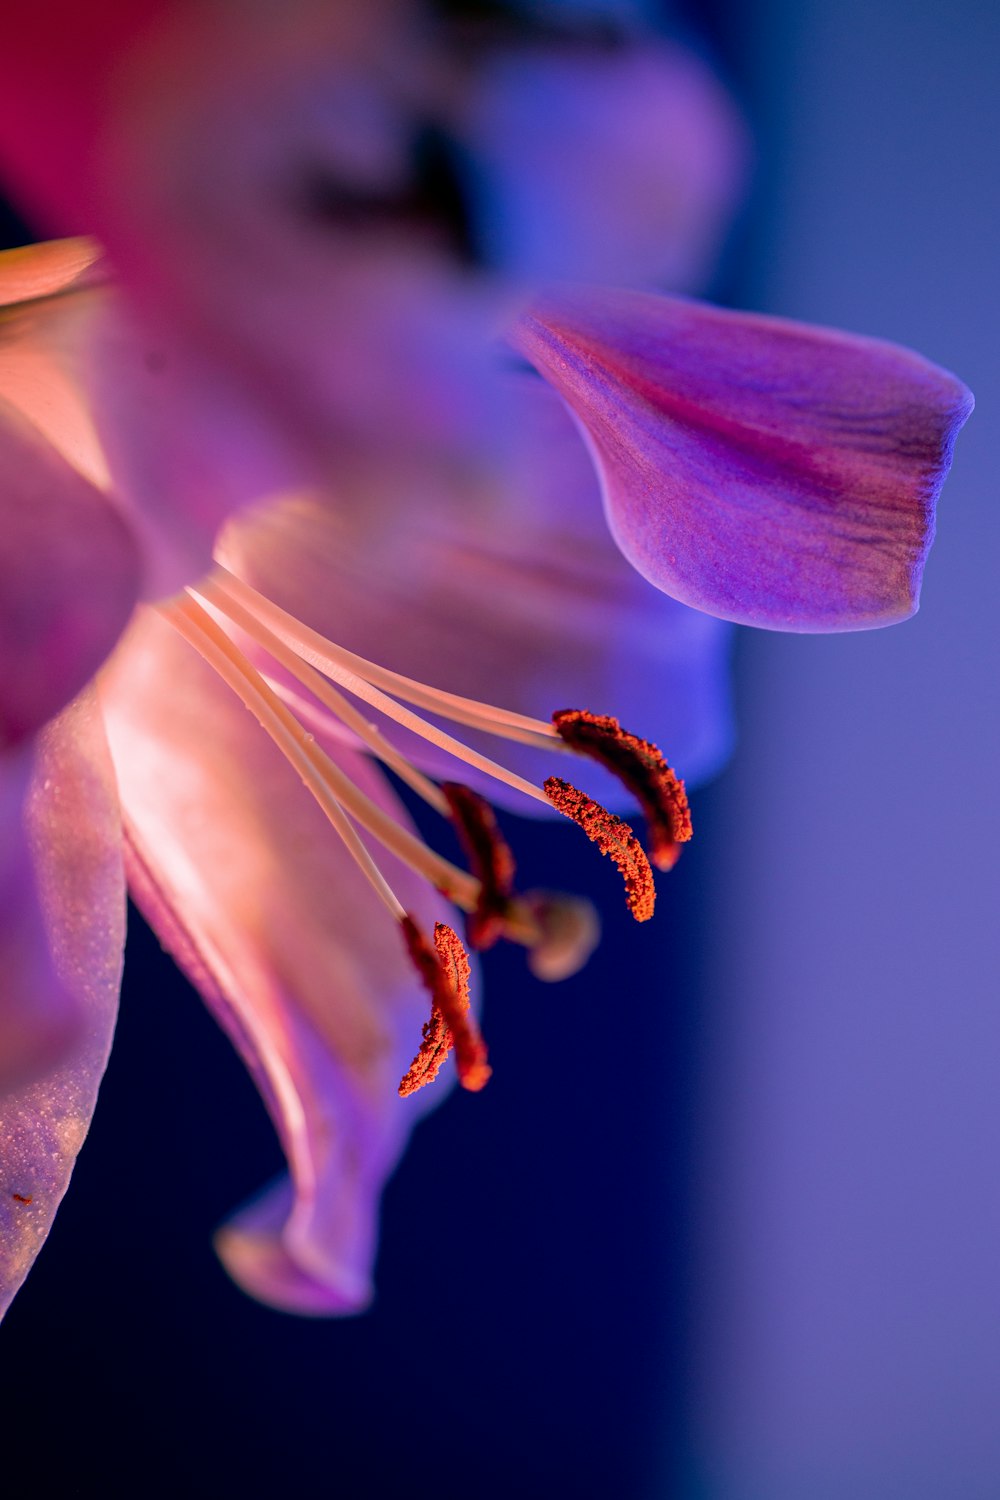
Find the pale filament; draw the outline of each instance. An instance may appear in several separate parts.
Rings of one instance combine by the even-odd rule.
[[[465,911],[474,911],[480,884],[473,877],[436,854],[363,793],[306,732],[219,625],[192,599],[183,597],[159,609],[165,618],[191,643],[241,699],[293,765],[396,921],[406,913],[345,815],[345,811],[379,840],[386,848]]]
[[[360,739],[418,795],[444,817],[449,815],[448,803],[438,787],[418,770],[398,749],[313,667],[234,599],[226,602],[225,615],[257,640],[272,657],[296,677],[319,701]],[[193,589],[188,591],[193,595],[202,591]]]
[[[315,632],[216,563],[211,574],[197,585],[199,593],[225,612],[231,599],[242,603],[248,611],[322,671],[341,678],[337,667],[406,701],[460,723],[542,749],[565,751],[566,745],[550,723],[438,689],[395,672],[345,649]]]
[[[243,603],[251,617],[258,619],[306,660],[348,690],[422,738],[548,807],[548,800],[540,788],[466,745],[398,703],[337,659],[341,655],[351,656],[316,634],[233,577],[228,581],[210,575],[189,591],[223,614],[229,614],[231,601]]]

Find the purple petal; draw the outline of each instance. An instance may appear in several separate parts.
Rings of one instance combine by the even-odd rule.
[[[563,406],[542,381],[527,375],[506,395],[512,416],[513,468],[471,487],[463,474],[429,488],[367,492],[349,499],[294,501],[229,527],[222,540],[222,556],[230,568],[318,632],[361,654],[423,682],[547,720],[555,709],[572,705],[615,714],[630,728],[658,742],[685,776],[698,780],[718,768],[730,745],[727,627],[659,595],[627,565],[608,534],[592,462]],[[410,755],[436,774],[475,782],[485,793],[524,812],[537,808],[408,734],[383,726]],[[457,735],[538,781],[565,766],[556,756],[458,729]],[[620,787],[596,774],[588,784],[598,796],[619,800]]]
[[[44,1242],[86,1133],[110,1047],[116,1017],[125,923],[125,895],[117,798],[101,722],[92,693],[88,691],[43,730],[37,742],[23,825],[31,863],[12,907],[4,906],[5,1011],[19,1010],[28,1026],[44,1025],[54,1011],[60,1020],[72,1011],[74,1047],[40,1078],[0,1095],[0,1312],[5,1310]],[[36,986],[32,993],[11,994],[11,984]],[[19,921],[20,955],[8,924]],[[45,950],[38,952],[38,927],[44,930]]]
[[[952,443],[972,407],[972,397],[955,377],[899,346],[766,317],[728,312],[696,303],[642,294],[581,289],[542,298],[519,322],[511,339],[564,397],[586,434],[601,474],[610,526],[624,554],[644,576],[677,599],[723,618],[777,629],[823,631],[858,629],[892,623],[915,612],[925,556],[933,536],[935,502],[950,465]]]
[[[20,417],[0,402],[0,748],[10,746],[34,732],[84,686],[110,651],[128,619],[137,595],[140,562],[130,532],[102,494],[77,472]]]
[[[380,1190],[421,1110],[442,1098],[440,1089],[412,1102],[398,1099],[395,1088],[416,1049],[427,1010],[395,924],[363,879],[297,775],[243,706],[163,620],[147,613],[102,676],[102,694],[128,831],[132,891],[163,941],[189,973],[250,1066],[281,1138],[294,1184],[285,1212],[270,1204],[264,1228],[256,1211],[224,1231],[219,1244],[230,1270],[256,1297],[300,1310],[307,1295],[314,1310],[355,1310],[369,1298]],[[404,905],[425,921],[445,913],[442,901],[389,857],[379,862]],[[354,779],[383,805],[396,806],[388,788],[367,762],[345,750],[340,758]]]

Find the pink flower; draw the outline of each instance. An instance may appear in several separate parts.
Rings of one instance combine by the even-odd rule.
[[[538,298],[500,278],[458,269],[440,211],[448,192],[413,177],[414,113],[424,119],[422,166],[441,174],[441,135],[484,154],[496,197],[521,191],[503,140],[532,98],[475,35],[444,55],[400,8],[298,4],[272,29],[264,13],[180,10],[142,47],[98,47],[70,79],[65,130],[53,115],[44,162],[19,133],[5,142],[27,188],[57,222],[87,216],[112,246],[124,289],[109,286],[87,241],[65,241],[0,259],[0,613],[5,849],[0,888],[7,982],[0,1019],[8,1091],[0,1107],[0,1297],[10,1300],[50,1224],[84,1134],[113,1030],[126,884],[244,1054],[278,1127],[291,1174],[220,1233],[219,1250],[235,1277],[260,1298],[307,1313],[353,1310],[368,1301],[379,1190],[430,1090],[400,1100],[396,1091],[428,1023],[422,1068],[452,1036],[463,1082],[480,1087],[487,1069],[448,939],[436,959],[408,925],[455,924],[446,897],[471,915],[471,932],[523,941],[549,976],[571,971],[594,937],[587,914],[569,904],[511,894],[506,855],[478,802],[438,789],[442,774],[521,805],[569,809],[622,865],[633,911],[649,914],[652,877],[630,833],[562,782],[564,741],[617,767],[651,813],[654,859],[667,868],[688,831],[682,793],[647,743],[617,733],[611,720],[547,717],[570,701],[657,735],[685,775],[705,775],[726,753],[723,618],[793,629],[863,628],[911,613],[953,438],[971,403],[955,378],[896,347],[646,294],[556,289]],[[605,243],[573,188],[555,222],[582,223],[579,272],[615,260],[645,278],[668,196]],[[416,837],[400,801],[363,751],[373,749],[460,827],[475,855],[475,876],[450,865]],[[42,100],[53,75],[24,42],[33,22],[20,18],[8,52]],[[650,50],[600,87],[654,90],[664,56]],[[508,256],[527,273],[550,240],[528,227]],[[370,705],[347,714],[315,667]],[[456,762],[441,726],[454,717],[472,749]],[[645,181],[653,164],[628,131],[630,163]],[[572,96],[573,66],[560,54],[557,75]]]

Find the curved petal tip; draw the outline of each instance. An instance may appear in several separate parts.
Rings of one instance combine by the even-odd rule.
[[[295,1206],[291,1180],[286,1176],[266,1190],[218,1230],[214,1240],[215,1249],[228,1274],[244,1291],[266,1305],[300,1315],[325,1316],[350,1315],[366,1310],[375,1292],[370,1277],[353,1266],[325,1258],[323,1266],[311,1268],[289,1246],[289,1218]]]
[[[843,631],[892,624],[915,612],[940,489],[950,467],[954,438],[972,410],[972,396],[954,376],[900,346],[769,317],[736,313],[680,299],[635,293],[579,289],[548,295],[526,311],[510,338],[563,397],[580,424],[601,475],[610,526],[623,553],[655,586],[690,606],[736,622],[790,631]]]

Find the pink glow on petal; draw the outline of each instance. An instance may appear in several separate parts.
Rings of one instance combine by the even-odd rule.
[[[35,961],[36,994],[17,997],[25,1015],[32,1007],[44,1014],[51,1004],[53,982],[63,987],[56,1004],[61,1012],[67,995],[74,1010],[74,1046],[38,1080],[18,1085],[0,1097],[0,1312],[5,1310],[42,1245],[67,1185],[92,1113],[111,1042],[116,1017],[125,924],[125,895],[120,828],[113,776],[93,695],[87,692],[42,731],[37,744],[24,815],[32,868],[17,910],[26,917],[29,900],[36,902],[47,940],[50,967]],[[33,913],[20,934],[27,942],[37,917]],[[18,977],[28,983],[33,976],[22,967]]]
[[[0,398],[28,418],[67,461],[100,489],[107,487],[107,468],[84,387],[86,332],[94,305],[104,295],[88,285],[89,267],[63,284],[58,278],[79,264],[92,242],[79,240],[27,247],[7,254],[17,258],[16,275],[4,272],[0,255],[0,296],[35,285],[39,294],[0,305]],[[42,253],[53,251],[51,262]]]
[[[101,258],[102,251],[96,241],[88,237],[76,237],[0,251],[0,307],[7,308],[15,304],[67,291],[70,287],[83,285]]]
[[[511,339],[563,396],[588,439],[602,479],[609,524],[624,554],[642,574],[676,599],[723,618],[778,629],[812,631],[851,630],[893,623],[916,610],[923,565],[933,534],[935,501],[950,465],[953,439],[972,408],[971,396],[955,377],[899,346],[780,320],[647,294],[580,289],[541,298],[516,327]]]
[[[254,1294],[278,1305],[299,1306],[298,1278],[323,1285],[331,1309],[357,1305],[370,1280],[379,1193],[420,1110],[396,1098],[396,1086],[416,1047],[426,1010],[395,923],[368,887],[297,776],[245,709],[165,622],[147,615],[127,639],[101,684],[130,842],[130,878],[134,894],[162,940],[184,966],[248,1063],[279,1132],[296,1188],[287,1219],[268,1215],[266,1233],[257,1215],[222,1233],[227,1264]],[[383,869],[403,903],[429,922],[446,911],[442,901],[388,857]],[[343,749],[338,754],[354,780],[384,805],[396,806],[387,785],[367,761]]]

